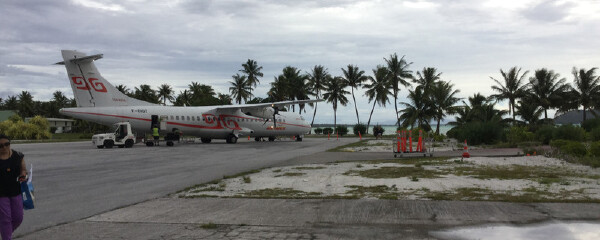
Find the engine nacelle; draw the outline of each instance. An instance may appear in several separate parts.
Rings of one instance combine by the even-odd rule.
[[[266,108],[258,109],[254,108],[243,112],[249,113],[249,115],[267,119],[272,119],[275,112],[275,111],[276,110],[271,107],[264,107]]]

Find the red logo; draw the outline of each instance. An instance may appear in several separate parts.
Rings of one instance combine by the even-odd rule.
[[[72,77],[72,80],[75,85],[77,89],[85,90],[89,90],[89,87],[88,87],[86,82],[84,81],[82,77]]]
[[[96,82],[100,79],[95,78],[91,78],[87,79],[87,83],[83,77],[72,77],[72,80],[77,89],[84,90],[90,90],[90,84],[94,90],[94,91],[99,92],[107,92],[107,88],[105,86],[102,82]]]
[[[93,89],[98,92],[107,92],[107,90],[103,83],[101,82],[94,82],[99,80],[96,78],[89,78],[88,80]]]

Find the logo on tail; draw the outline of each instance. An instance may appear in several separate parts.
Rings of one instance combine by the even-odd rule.
[[[62,50],[62,53],[64,61],[56,64],[65,65],[70,81],[76,102],[78,107],[96,107],[119,106],[141,106],[156,105],[147,102],[131,98],[119,91],[111,84],[102,77],[95,66],[94,61],[103,58],[102,54],[88,56],[84,53],[71,50]]]

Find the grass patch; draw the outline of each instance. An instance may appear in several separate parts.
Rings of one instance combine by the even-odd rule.
[[[300,198],[317,198],[321,196],[321,193],[315,192],[306,192],[297,190],[290,188],[267,188],[269,189],[264,189],[248,191],[241,196],[235,196],[238,197],[261,198],[293,198],[291,199]]]
[[[319,166],[317,167],[295,167],[292,169],[301,170],[313,170],[324,169],[327,167]]]
[[[368,197],[372,197],[382,199],[397,199],[397,192],[398,190],[396,186],[394,185],[390,187],[386,185],[366,186],[348,185],[344,187],[351,188],[345,193],[358,198]]]
[[[363,163],[373,164],[390,163],[403,164],[412,165],[416,164],[427,165],[445,165],[454,164],[454,162],[447,160],[452,159],[449,157],[418,157],[420,158],[398,159],[380,160],[376,160],[365,162]]]
[[[440,177],[438,171],[427,170],[422,167],[381,167],[383,168],[364,170],[361,171],[357,170],[352,170],[348,171],[343,175],[355,176],[359,176],[367,178],[398,178],[407,177],[430,178],[436,178]]]
[[[279,175],[273,176],[276,177],[293,177],[306,175],[306,173],[294,172],[289,172]]]
[[[235,178],[243,176],[252,174],[261,172],[262,169],[258,169],[260,170],[252,170],[240,173],[233,175],[227,175],[223,176],[223,179],[228,179]]]
[[[199,225],[201,226],[200,227],[200,228],[207,229],[214,229],[218,228],[218,225],[211,222],[208,223]]]
[[[427,192],[422,196],[428,199],[435,200],[469,201],[491,201],[514,202],[530,203],[539,202],[571,202],[575,203],[584,202],[595,203],[600,202],[600,199],[591,199],[583,195],[583,189],[569,191],[567,190],[563,190],[558,193],[553,193],[541,190],[532,187],[523,189],[520,192],[516,191],[493,191],[488,189],[474,188],[460,188],[453,192],[446,191],[442,192]]]
[[[251,178],[248,176],[244,176],[243,179],[244,183],[251,183]]]

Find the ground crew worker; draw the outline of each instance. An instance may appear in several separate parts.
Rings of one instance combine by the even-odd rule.
[[[159,130],[157,126],[154,126],[152,129],[153,132],[152,133],[154,140],[154,145],[159,146]]]

